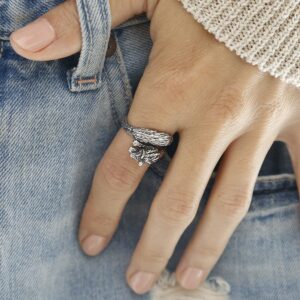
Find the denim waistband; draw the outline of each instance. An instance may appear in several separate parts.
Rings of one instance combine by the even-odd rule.
[[[17,29],[24,26],[30,22],[34,20],[45,13],[52,8],[53,8],[65,0],[49,0],[39,1],[17,0],[0,0],[0,39],[4,40],[8,40],[11,33]],[[144,15],[140,15],[142,16],[137,16],[119,25],[117,28],[122,28],[146,22],[148,22],[148,18]]]

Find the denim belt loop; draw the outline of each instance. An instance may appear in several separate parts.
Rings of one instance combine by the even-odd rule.
[[[82,38],[82,46],[78,64],[75,68],[68,70],[67,75],[68,85],[71,92],[78,92],[98,89],[101,84],[101,75],[105,60],[106,53],[110,36],[111,26],[111,18],[109,0],[76,0],[80,22]]]

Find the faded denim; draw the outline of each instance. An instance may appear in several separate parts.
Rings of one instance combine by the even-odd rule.
[[[116,300],[151,299],[149,294],[141,296],[135,295],[126,284],[124,275],[132,253],[138,240],[154,195],[162,180],[174,149],[170,147],[167,155],[149,169],[126,208],[118,229],[108,248],[98,257],[88,257],[81,252],[76,238],[81,213],[90,189],[94,171],[105,150],[120,127],[120,120],[127,114],[137,85],[145,68],[151,47],[148,22],[145,16],[136,18],[111,31],[109,8],[106,1],[78,0],[83,37],[83,49],[80,55],[49,62],[32,62],[17,55],[12,49],[8,40],[10,33],[41,15],[61,1],[50,0],[37,2],[21,0],[0,0],[0,212],[0,300]],[[260,171],[249,212],[237,229],[211,275],[223,277],[231,286],[230,299],[237,300],[263,299],[298,300],[300,296],[300,228],[299,200],[294,175],[286,148],[282,143],[276,142],[272,147]],[[168,270],[173,271],[199,219],[214,180],[212,176],[195,220],[185,232],[168,264]],[[111,32],[117,50],[110,56],[106,55]]]

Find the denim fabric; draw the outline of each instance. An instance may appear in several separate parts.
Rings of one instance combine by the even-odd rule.
[[[77,0],[78,11],[80,20],[82,36],[82,50],[77,67],[74,68],[68,71],[68,81],[70,90],[74,92],[79,91],[95,89],[99,88],[101,85],[101,75],[105,57],[102,53],[105,53],[108,45],[111,27],[111,19],[108,0]]]
[[[59,1],[43,1],[39,4],[23,0],[0,1],[0,232],[0,300],[113,300],[150,299],[150,294],[136,296],[127,286],[124,275],[132,253],[139,238],[153,198],[162,180],[174,150],[172,145],[165,157],[149,169],[138,188],[128,203],[115,236],[107,249],[98,257],[88,257],[81,252],[76,238],[81,213],[90,189],[94,171],[104,152],[120,127],[120,120],[127,114],[136,88],[146,65],[151,47],[148,20],[144,17],[136,18],[111,31],[118,47],[113,55],[106,58],[106,51],[109,35],[109,13],[102,1],[98,1],[101,8],[98,17],[93,18],[93,26],[102,26],[101,39],[94,30],[92,34],[96,42],[91,49],[88,39],[84,40],[86,48],[79,54],[60,60],[45,62],[32,62],[17,55],[11,48],[8,37],[13,30],[34,19],[58,3]],[[231,299],[236,300],[268,299],[297,300],[300,294],[300,226],[299,201],[295,180],[287,151],[283,143],[276,142],[272,147],[260,171],[249,212],[237,229],[224,253],[211,274],[223,277],[231,286]],[[187,229],[180,240],[168,264],[168,270],[173,271],[200,218],[214,180],[212,176],[194,222]],[[97,76],[97,84],[73,90],[67,77],[71,70],[77,70],[76,76],[83,78]],[[93,66],[85,60],[87,48],[94,51],[92,62],[98,62]],[[83,36],[87,36],[85,17],[81,17]],[[95,4],[96,1],[78,2],[78,7]]]

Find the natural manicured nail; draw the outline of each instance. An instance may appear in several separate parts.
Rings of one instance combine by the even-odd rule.
[[[185,269],[179,279],[181,286],[187,289],[194,289],[198,287],[201,282],[204,273],[201,269],[189,267]]]
[[[102,251],[105,246],[106,242],[106,239],[100,236],[96,235],[91,235],[89,236],[83,240],[82,245],[82,249],[87,255],[94,256],[98,254]]]
[[[140,271],[136,273],[130,278],[129,283],[130,287],[138,294],[142,294],[145,293],[150,290],[154,283],[155,279],[155,274],[147,272],[140,272]]]
[[[14,32],[11,37],[14,42],[22,48],[29,51],[34,52],[38,51],[47,46],[55,39],[55,32],[51,24],[44,18],[40,18],[20,29]]]

